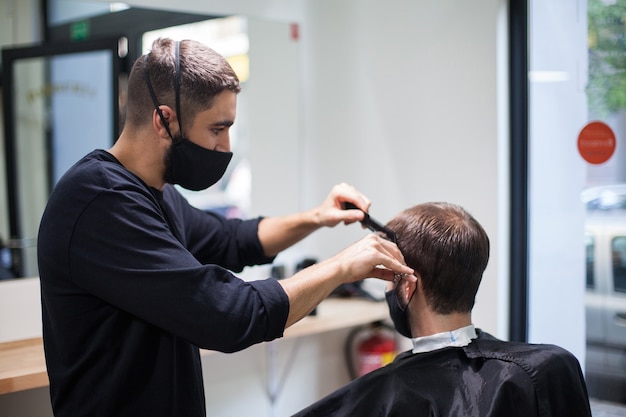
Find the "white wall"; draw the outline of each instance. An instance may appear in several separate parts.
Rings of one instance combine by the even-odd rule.
[[[492,240],[493,252],[478,298],[474,319],[477,325],[498,334],[501,315],[497,312],[498,275],[500,256],[498,219],[505,214],[499,212],[499,180],[506,180],[506,171],[499,172],[497,156],[504,137],[499,137],[498,80],[498,42],[506,41],[497,37],[505,2],[496,0],[479,2],[445,1],[438,2],[393,0],[385,2],[316,0],[307,2],[302,25],[303,62],[304,130],[303,187],[307,190],[305,206],[309,206],[320,200],[335,181],[346,181],[357,186],[372,200],[371,214],[384,222],[403,209],[420,202],[442,200],[456,202],[466,207],[484,225]],[[313,247],[326,257],[364,234],[357,228],[351,228],[348,232],[329,240],[329,232],[316,235]]]
[[[354,184],[373,200],[372,215],[384,222],[403,209],[419,202],[438,200],[452,201],[463,205],[483,223],[492,240],[492,257],[478,296],[474,321],[481,327],[502,337],[507,335],[507,304],[498,302],[506,297],[507,254],[506,249],[508,166],[501,161],[507,160],[506,62],[506,1],[496,0],[469,3],[453,0],[439,2],[398,0],[385,2],[316,0],[292,3],[292,9],[281,12],[272,7],[278,2],[257,2],[249,8],[252,15],[286,22],[295,21],[300,25],[301,122],[299,138],[285,137],[285,146],[264,147],[258,163],[279,164],[295,152],[300,168],[296,188],[290,173],[287,188],[281,186],[287,170],[275,171],[253,181],[256,195],[273,194],[276,208],[291,207],[297,197],[303,210],[318,204],[336,182],[344,181]],[[357,226],[338,233],[334,230],[322,231],[300,244],[301,251],[323,257],[329,256],[364,234]],[[226,7],[223,2],[183,0],[176,6],[196,12],[246,13],[241,2]],[[147,6],[147,2],[139,0],[132,3]],[[294,140],[298,141],[299,149],[291,147]]]

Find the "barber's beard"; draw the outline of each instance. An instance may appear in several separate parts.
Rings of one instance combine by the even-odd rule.
[[[166,183],[171,184],[175,184],[175,180],[172,174],[172,161],[174,152],[173,151],[174,147],[173,144],[184,139],[180,136],[176,136],[178,137],[172,138],[172,141],[165,152],[163,156],[163,166],[165,167],[165,171],[163,173],[163,179]]]
[[[163,157],[164,167],[163,179],[165,183],[173,184],[172,171],[172,151],[173,147],[170,145],[165,152]],[[179,136],[176,140],[183,140]]]

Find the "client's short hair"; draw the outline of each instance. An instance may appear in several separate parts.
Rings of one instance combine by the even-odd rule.
[[[489,238],[479,222],[460,206],[443,202],[418,204],[401,212],[388,223],[387,227],[396,233],[398,245],[408,265],[414,269],[421,277],[424,294],[430,308],[438,314],[463,313],[470,312],[474,305],[476,294],[489,259]]]

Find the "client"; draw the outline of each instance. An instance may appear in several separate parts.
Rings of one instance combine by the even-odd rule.
[[[399,354],[393,363],[359,378],[299,412],[294,416],[397,416],[505,416],[509,417],[552,416],[591,416],[588,394],[579,363],[571,353],[555,345],[504,342],[474,327],[471,316],[476,294],[489,258],[489,239],[481,225],[461,207],[447,203],[425,203],[405,210],[388,223],[389,237],[394,235],[408,265],[414,269],[417,281],[400,275],[386,295],[391,317],[398,332],[412,340],[413,350]]]

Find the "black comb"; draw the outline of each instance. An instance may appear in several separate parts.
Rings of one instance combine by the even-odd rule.
[[[364,212],[364,219],[360,222],[363,226],[376,233],[382,233],[386,239],[396,243],[396,236],[394,232],[385,227],[380,223],[371,217],[368,213]],[[343,202],[342,206],[344,210],[353,209],[362,210],[352,203],[348,202]]]

